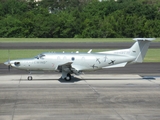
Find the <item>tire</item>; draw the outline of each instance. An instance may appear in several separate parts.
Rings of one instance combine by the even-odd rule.
[[[31,81],[33,79],[32,76],[28,76],[28,80]]]
[[[66,78],[65,79],[66,81],[70,81],[71,79],[71,75],[68,73]]]

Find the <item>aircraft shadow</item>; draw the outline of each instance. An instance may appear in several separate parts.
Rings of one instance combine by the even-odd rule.
[[[88,78],[90,79],[86,78],[88,79],[80,79],[83,80],[157,80],[153,77],[144,76],[140,78]]]
[[[51,81],[57,81],[57,80],[62,83],[73,83],[86,80],[99,80],[97,81],[106,80],[121,80],[119,81],[124,80],[156,80],[155,77],[151,76],[142,76],[139,78],[80,78],[72,76],[72,79],[69,81],[67,81],[61,78],[61,77],[58,79],[53,79],[55,78],[51,79],[34,79],[34,77],[32,81],[46,81],[44,80]],[[21,79],[21,81],[29,81],[26,79]],[[15,79],[13,80],[11,81],[13,81],[17,80]]]
[[[155,77],[151,76],[142,76],[142,79],[149,80],[156,80]]]
[[[64,83],[74,83],[80,81],[82,81],[82,79],[72,76],[72,79],[69,81],[67,81],[61,78],[58,79],[59,82]]]
[[[53,79],[55,78],[51,79],[35,79],[33,78],[34,79],[30,81],[45,81],[45,80],[50,81],[57,81],[57,80],[62,83],[74,83],[82,80],[82,79],[72,76],[72,79],[69,81],[67,81],[61,78],[61,77],[58,79]],[[30,80],[25,79],[21,79],[21,81],[28,81]]]

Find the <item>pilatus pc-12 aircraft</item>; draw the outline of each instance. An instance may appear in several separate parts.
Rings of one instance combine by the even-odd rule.
[[[62,78],[68,81],[72,79],[71,74],[79,75],[84,72],[86,71],[90,71],[106,68],[124,67],[128,64],[139,63],[143,62],[143,60],[145,56],[151,41],[155,39],[153,38],[136,38],[132,40],[137,41],[128,49],[116,50],[110,51],[106,51],[94,53],[91,53],[92,50],[88,51],[88,53],[78,53],[80,52],[74,53],[42,53],[33,58],[27,59],[10,60],[4,63],[6,65],[9,67],[13,67],[17,69],[26,70],[30,72],[30,75],[28,76],[28,80],[32,80],[32,78],[31,73],[37,71],[57,71],[62,73]]]

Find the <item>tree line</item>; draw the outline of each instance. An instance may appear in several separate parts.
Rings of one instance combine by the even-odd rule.
[[[28,38],[106,38],[129,37],[160,37],[160,3],[156,0],[119,0],[116,2],[113,0],[105,0],[100,2],[97,0],[44,0],[40,2],[34,2],[34,0],[27,1],[25,0],[0,0],[0,37],[7,38],[5,37]]]

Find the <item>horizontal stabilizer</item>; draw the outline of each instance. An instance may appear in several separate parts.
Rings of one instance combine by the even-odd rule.
[[[135,38],[132,40],[139,41],[152,41],[156,39],[154,38]]]
[[[123,63],[117,64],[105,67],[102,68],[111,68],[122,67],[126,66],[127,62],[125,62]]]

